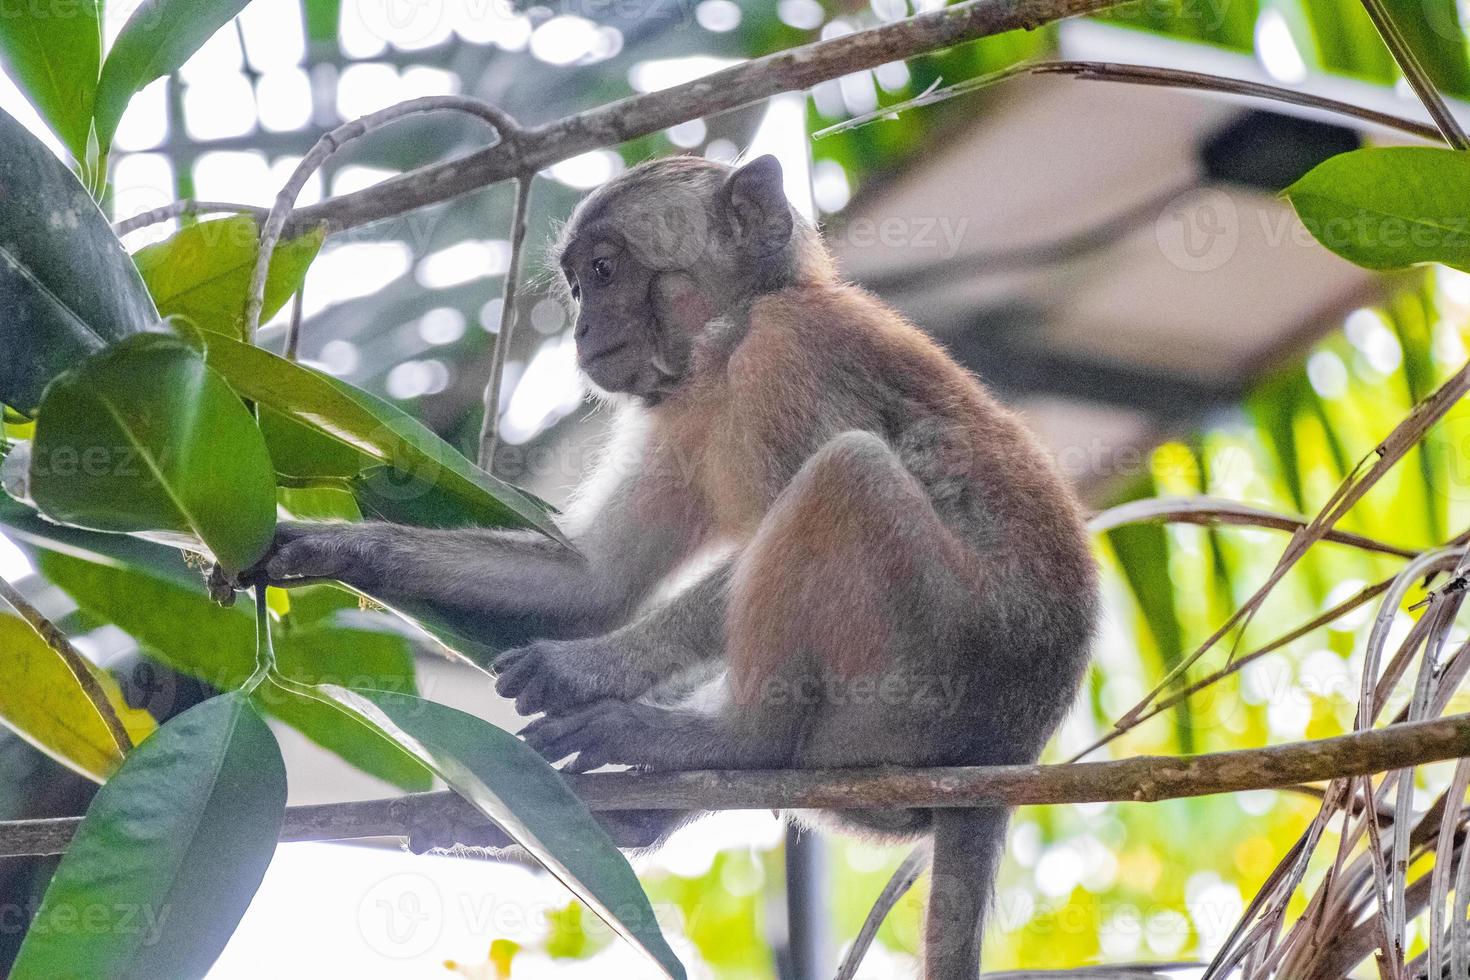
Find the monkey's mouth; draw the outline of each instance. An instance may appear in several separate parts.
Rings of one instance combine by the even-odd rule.
[[[632,342],[628,340],[622,340],[596,351],[585,351],[579,350],[578,357],[579,366],[584,370],[627,348]]]

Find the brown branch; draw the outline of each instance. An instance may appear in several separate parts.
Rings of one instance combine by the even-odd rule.
[[[62,660],[97,711],[120,753],[125,756],[133,747],[132,740],[106,693],[92,672],[90,663],[74,646],[66,635],[41,613],[9,582],[0,577],[0,599],[14,608],[21,617]]]
[[[1186,757],[1141,756],[1111,762],[920,769],[709,771],[650,773],[599,773],[569,777],[571,784],[591,810],[668,809],[822,809],[1005,806],[1098,802],[1147,802],[1251,790],[1294,787],[1299,784],[1383,772],[1470,755],[1470,713],[1428,721],[1399,724],[1380,729],[1291,744]],[[427,820],[470,826],[485,822],[478,812],[450,792],[437,792],[386,799],[292,807],[287,812],[281,835],[283,841],[331,840],[404,835]],[[0,857],[61,853],[81,820],[73,817],[0,823]]]
[[[1050,22],[1120,6],[1127,0],[973,0],[833,39],[811,43],[743,63],[683,85],[628,98],[523,131],[517,142],[519,155],[500,145],[451,161],[418,169],[360,191],[297,210],[287,232],[288,236],[324,222],[329,232],[338,232],[442,202],[527,171],[538,171],[570,157],[661,131],[678,124],[746,106],[784,92],[804,90],[820,82],[1013,30],[1034,29]]]

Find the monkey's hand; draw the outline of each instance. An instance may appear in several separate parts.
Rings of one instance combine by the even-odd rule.
[[[677,760],[667,757],[679,737],[679,732],[659,723],[659,710],[645,705],[603,699],[564,716],[547,715],[532,722],[521,731],[521,737],[548,761],[553,763],[574,754],[575,758],[562,767],[565,772],[581,773],[612,763],[646,769],[677,768]]]
[[[256,585],[269,585],[286,588],[327,580],[340,581],[357,588],[372,589],[382,581],[393,545],[393,528],[382,524],[312,523],[284,522],[278,525],[274,541],[260,561],[231,578],[216,566],[210,570],[208,581],[211,596],[225,604],[233,600],[233,591]]]
[[[514,699],[518,713],[525,715],[540,713],[559,714],[600,699],[632,700],[648,691],[660,680],[655,674],[634,667],[610,635],[565,641],[544,640],[501,654],[494,662],[493,669],[497,676],[496,689],[501,696]]]

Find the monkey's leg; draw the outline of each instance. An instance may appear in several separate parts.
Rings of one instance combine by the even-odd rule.
[[[864,678],[876,692],[876,677],[894,677],[907,692],[911,666],[887,662],[892,650],[917,632],[932,644],[935,635],[926,622],[902,622],[904,612],[923,619],[944,606],[942,584],[930,579],[954,576],[939,566],[959,548],[933,510],[923,490],[882,440],[868,433],[848,433],[834,439],[808,461],[779,496],[733,570],[726,627],[728,671],[724,705],[713,713],[604,700],[563,716],[539,719],[524,730],[525,739],[554,761],[578,752],[573,772],[613,763],[665,769],[854,765],[918,761],[928,746],[917,746],[909,705],[846,696],[848,682]],[[803,744],[812,733],[835,725],[845,729],[849,759],[813,759]]]
[[[723,629],[731,563],[726,562],[669,601],[626,626],[605,635],[567,641],[544,640],[501,655],[493,663],[498,694],[515,699],[517,709],[523,716],[544,712],[559,713],[604,698],[631,700],[645,693],[660,682],[720,656],[724,646]]]

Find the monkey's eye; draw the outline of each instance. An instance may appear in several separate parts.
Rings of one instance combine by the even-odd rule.
[[[605,283],[610,282],[613,276],[614,267],[611,259],[607,258],[597,258],[592,264],[592,268],[594,273],[600,282]]]

